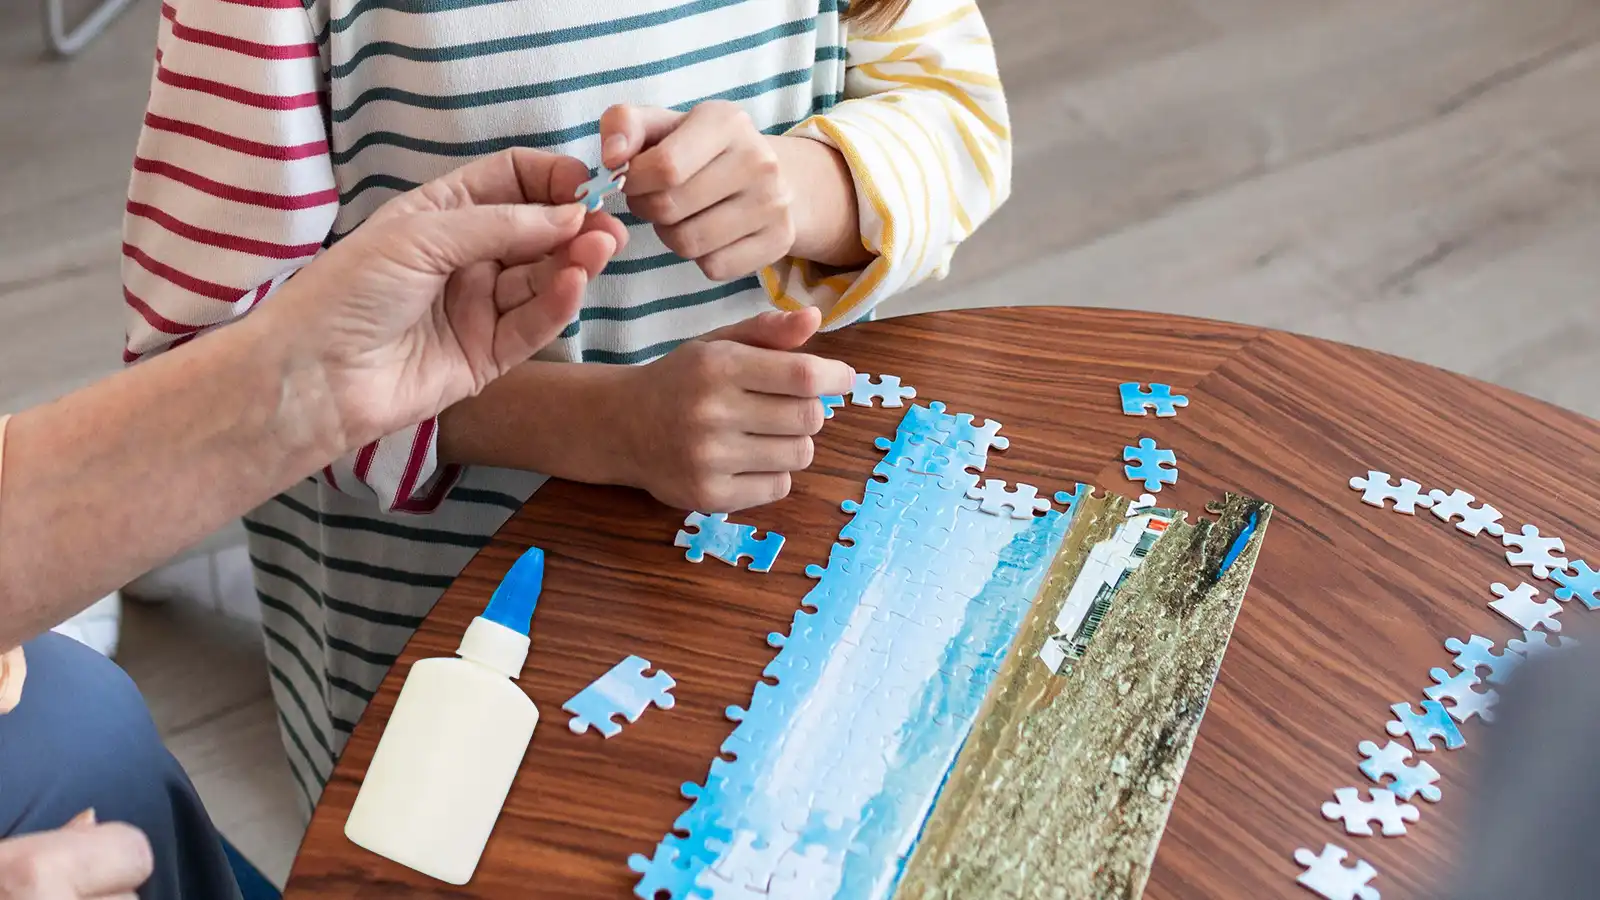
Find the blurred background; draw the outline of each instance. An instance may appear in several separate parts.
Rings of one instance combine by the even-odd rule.
[[[1340,340],[1443,366],[1595,416],[1600,414],[1600,74],[1600,3],[1582,0],[986,0],[980,4],[996,40],[1016,133],[1014,199],[962,252],[949,279],[898,300],[889,314],[1006,303],[1132,307],[1248,322]],[[135,0],[100,38],[66,61],[47,55],[39,6],[32,0],[0,4],[0,413],[43,402],[121,367],[120,227],[127,177],[149,78],[159,0]],[[281,885],[301,833],[268,691],[242,529],[227,530],[128,588],[118,627],[114,600],[75,625],[88,640],[108,645],[144,691],[160,726],[226,835]]]

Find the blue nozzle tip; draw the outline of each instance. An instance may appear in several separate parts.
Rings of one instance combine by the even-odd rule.
[[[528,550],[520,557],[495,590],[482,617],[522,634],[529,634],[531,618],[542,590],[544,567],[544,552],[536,547]]]

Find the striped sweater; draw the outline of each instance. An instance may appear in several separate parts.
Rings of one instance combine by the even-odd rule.
[[[174,347],[248,312],[324,246],[350,232],[386,200],[481,155],[512,146],[539,147],[598,163],[597,118],[612,103],[688,108],[712,98],[737,101],[766,132],[807,136],[840,150],[856,182],[862,241],[877,256],[859,272],[825,274],[802,260],[787,260],[732,283],[714,283],[665,248],[648,226],[607,201],[631,231],[629,248],[592,282],[580,314],[540,356],[557,361],[635,364],[654,360],[680,342],[771,307],[820,306],[828,328],[859,320],[884,298],[944,272],[955,247],[1002,202],[1009,190],[1010,136],[991,43],[976,5],[962,0],[920,0],[886,33],[852,33],[832,0],[165,0],[152,88],[126,206],[123,273],[130,363]],[[280,721],[291,763],[309,810],[357,718],[410,633],[476,550],[543,483],[540,474],[438,464],[435,421],[426,421],[364,447],[246,517]]]

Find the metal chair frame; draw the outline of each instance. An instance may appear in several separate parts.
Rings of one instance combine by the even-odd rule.
[[[118,16],[130,6],[133,0],[103,0],[91,13],[75,26],[68,28],[63,0],[41,0],[46,45],[51,52],[63,58],[74,56],[101,35]]]

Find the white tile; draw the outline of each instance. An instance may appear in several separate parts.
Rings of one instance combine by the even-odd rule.
[[[253,573],[248,550],[243,546],[234,546],[219,550],[209,556],[213,567],[216,587],[217,607],[223,614],[257,624],[261,623],[261,612],[259,600],[254,588]]]

